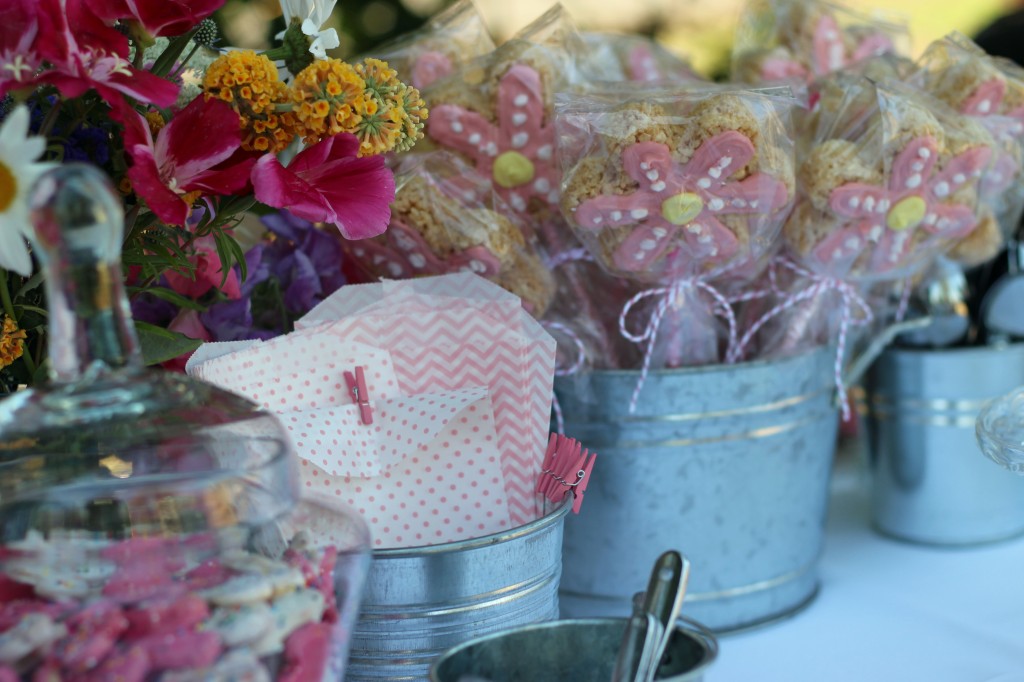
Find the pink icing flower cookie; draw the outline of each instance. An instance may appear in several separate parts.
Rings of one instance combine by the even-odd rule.
[[[833,189],[829,201],[830,209],[843,221],[843,226],[824,239],[813,251],[815,259],[833,269],[842,263],[850,264],[869,248],[872,252],[869,269],[879,273],[905,266],[917,230],[951,240],[964,237],[977,226],[976,209],[949,200],[964,186],[977,182],[991,160],[992,150],[986,147],[976,147],[956,156],[938,171],[939,151],[938,143],[931,136],[912,139],[894,159],[888,181],[884,186],[855,183],[848,183]]]
[[[535,68],[522,63],[515,63],[499,78],[495,107],[495,123],[491,122],[481,114],[459,105],[440,103],[433,107],[427,128],[428,134],[438,142],[465,155],[473,160],[479,173],[491,180],[498,195],[518,214],[529,214],[532,200],[554,208],[559,203],[558,183],[559,177],[555,157],[555,128],[546,120],[545,101],[541,76]]]
[[[726,131],[705,140],[685,164],[675,160],[666,145],[652,142],[632,144],[621,153],[624,170],[639,186],[635,193],[624,195],[599,195],[584,201],[576,208],[575,221],[584,230],[599,231],[611,228],[628,228],[628,233],[611,252],[611,263],[615,269],[628,272],[650,271],[655,262],[667,256],[676,260],[668,274],[683,275],[702,270],[701,264],[723,262],[735,257],[741,246],[735,232],[723,224],[721,217],[771,214],[783,208],[790,199],[785,183],[766,173],[754,173],[739,181],[732,177],[755,156],[754,144],[738,131]]]

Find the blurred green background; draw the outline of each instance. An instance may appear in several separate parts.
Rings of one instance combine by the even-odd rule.
[[[733,30],[745,0],[632,0],[626,4],[618,0],[564,0],[563,4],[581,29],[648,33],[656,37],[672,50],[688,57],[697,69],[704,73],[721,72],[728,60]],[[332,17],[333,26],[338,29],[342,44],[334,56],[345,58],[362,53],[391,38],[418,27],[430,16],[449,4],[451,0],[340,0]],[[911,28],[915,56],[931,41],[953,30],[972,35],[996,17],[1022,4],[1014,0],[971,0],[965,3],[946,0],[853,0],[845,3],[867,14],[877,7],[886,13],[905,16]],[[228,45],[256,48],[266,47],[273,35],[283,28],[279,0],[229,0],[217,16]],[[477,0],[477,5],[496,39],[503,40],[538,16],[552,4],[549,0]]]

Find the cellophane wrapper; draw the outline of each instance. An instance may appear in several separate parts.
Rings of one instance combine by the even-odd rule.
[[[581,35],[586,47],[580,67],[590,81],[624,81],[646,83],[675,83],[688,84],[706,82],[685,59],[675,55],[653,39],[644,35],[586,32]]]
[[[639,319],[663,312],[652,366],[676,367],[722,362],[727,352],[723,325],[717,318],[725,307],[705,286],[713,286],[723,297],[755,279],[771,254],[795,193],[793,146],[790,129],[790,112],[795,100],[785,92],[703,86],[694,90],[610,87],[606,90],[559,96],[557,118],[563,187],[562,210],[574,232],[595,259],[610,274],[639,283],[649,289],[671,289],[662,303],[652,296]]]
[[[917,62],[918,69],[908,79],[910,83],[923,89],[955,110],[977,121],[991,133],[998,145],[991,167],[982,179],[980,190],[983,203],[990,207],[1005,237],[1017,229],[1024,206],[1024,186],[1022,170],[1024,163],[1024,69],[1010,61],[990,56],[964,35],[955,33],[932,43]],[[997,240],[967,241],[949,253],[954,259],[968,267],[980,264],[996,255]]]
[[[742,11],[735,35],[732,57],[732,76],[735,81],[754,83],[786,81],[807,84],[829,73],[848,68],[867,58],[889,53],[906,54],[909,47],[909,35],[905,25],[899,18],[886,16],[867,16],[844,6],[818,0],[749,0]]]
[[[539,319],[546,313],[555,293],[554,279],[536,247],[536,242],[511,212],[489,197],[489,185],[465,160],[451,152],[438,150],[404,157],[396,168],[396,197],[391,208],[391,221],[386,233],[371,239],[342,242],[344,251],[362,270],[367,281],[382,279],[407,279],[469,270],[490,280],[521,298],[525,309]]]
[[[495,45],[482,17],[471,0],[460,0],[427,21],[421,28],[405,34],[375,48],[370,56],[385,60],[401,74],[407,74],[413,86],[422,90],[441,78],[449,75],[474,58],[492,51]]]

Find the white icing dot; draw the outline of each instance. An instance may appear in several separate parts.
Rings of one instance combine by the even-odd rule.
[[[425,257],[421,254],[409,254],[409,261],[412,266],[416,268],[422,268],[426,265],[426,261]]]
[[[652,229],[652,232],[656,238],[660,239],[666,236],[668,232],[665,228],[661,227],[656,227]]]
[[[745,199],[737,197],[731,201],[732,206],[738,208],[744,208],[748,205]]]
[[[495,157],[498,153],[498,149],[496,143],[492,141],[487,144],[483,151],[489,156]]]
[[[936,227],[940,230],[945,230],[952,225],[951,221],[946,217],[939,217],[936,223]]]
[[[476,132],[469,134],[468,140],[470,143],[475,145],[480,143],[482,138],[480,134]]]
[[[526,94],[521,93],[515,96],[513,103],[516,106],[521,107],[525,106],[528,102],[528,98]]]
[[[471,202],[476,200],[476,195],[474,191],[470,190],[466,190],[463,195],[466,200]]]
[[[595,225],[599,225],[603,221],[603,217],[600,215],[596,215],[592,220],[592,221]]]
[[[610,215],[611,219],[617,221],[621,220],[623,215],[621,211],[615,210],[610,213]]]
[[[850,208],[857,208],[860,204],[860,197],[854,196],[850,198],[848,203]]]
[[[938,215],[930,213],[925,216],[923,220],[923,224],[931,225],[935,224]]]
[[[636,220],[641,220],[647,217],[648,213],[647,209],[639,208],[641,209],[634,209],[630,211],[630,217]]]
[[[513,148],[521,148],[527,144],[529,139],[528,133],[524,132],[520,132],[515,134],[511,138],[511,144]]]
[[[990,112],[992,108],[992,102],[986,99],[978,103],[977,107],[978,113],[986,114]]]
[[[906,187],[911,189],[916,188],[921,185],[922,179],[921,174],[915,173],[908,178],[905,184]]]
[[[552,204],[556,204],[559,202],[560,198],[558,190],[552,190],[547,197],[548,202]]]
[[[923,159],[927,159],[931,157],[931,152],[929,148],[925,147],[921,147],[918,151],[918,155]]]
[[[873,242],[878,242],[883,234],[883,227],[879,225],[874,225],[871,229],[868,234],[868,239]]]
[[[712,239],[711,235],[706,233],[701,233],[697,238],[697,242],[704,244],[711,243]]]
[[[521,112],[517,112],[512,115],[511,119],[514,126],[519,126],[526,122],[527,118],[526,114]]]
[[[759,200],[753,200],[749,202],[750,207],[754,209],[758,208],[759,202]]]
[[[935,185],[934,192],[937,197],[944,197],[950,194],[950,187],[948,183],[943,181]]]
[[[550,189],[550,183],[548,179],[543,177],[537,179],[534,184],[534,188],[537,192],[544,193],[548,192]]]
[[[713,178],[717,179],[721,177],[722,172],[721,168],[713,167],[708,170],[708,175]]]
[[[657,170],[652,169],[646,173],[647,180],[654,181],[656,180],[661,176]]]
[[[715,197],[708,202],[708,206],[711,210],[715,211],[719,211],[723,209],[725,205],[723,200],[721,198]]]
[[[651,167],[650,166],[648,162],[641,162],[639,167],[643,170],[647,170]]]
[[[639,261],[644,259],[645,258],[645,254],[643,251],[639,251],[633,256],[635,260]]]
[[[645,239],[640,242],[640,248],[644,250],[650,250],[654,249],[657,245],[656,241],[652,239]]]
[[[463,124],[457,120],[453,120],[450,126],[452,131],[456,133],[461,133],[464,129]]]
[[[666,187],[666,182],[658,180],[660,181],[652,183],[650,187],[652,191],[659,192],[663,191]]]
[[[845,246],[851,250],[856,249],[861,245],[858,239],[854,237],[850,237],[845,242]]]
[[[875,198],[869,196],[864,199],[864,208],[869,212],[874,211],[875,202]]]
[[[967,179],[965,175],[961,173],[956,173],[952,179],[955,184],[963,184]]]
[[[711,185],[711,179],[704,177],[699,179],[696,183],[698,187],[705,189],[709,188]]]
[[[399,277],[402,273],[402,268],[398,264],[394,263],[389,263],[388,268],[389,272],[395,277]]]
[[[552,156],[552,149],[551,145],[542,145],[537,151],[537,157],[543,160],[550,160]]]
[[[689,232],[693,234],[699,234],[703,231],[703,227],[698,224],[691,223],[686,225],[685,229]]]
[[[526,203],[522,196],[521,196],[512,192],[509,196],[510,203],[515,210],[521,212],[526,210]]]
[[[889,199],[882,199],[878,201],[876,209],[877,213],[886,213],[889,209],[891,205]]]

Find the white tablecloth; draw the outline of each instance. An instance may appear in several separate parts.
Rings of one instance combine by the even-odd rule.
[[[705,677],[711,682],[1024,682],[1024,539],[964,549],[940,549],[901,543],[881,536],[869,528],[868,483],[861,459],[843,456],[836,466],[821,574],[821,593],[806,610],[787,620],[757,630],[720,637],[720,655]]]

